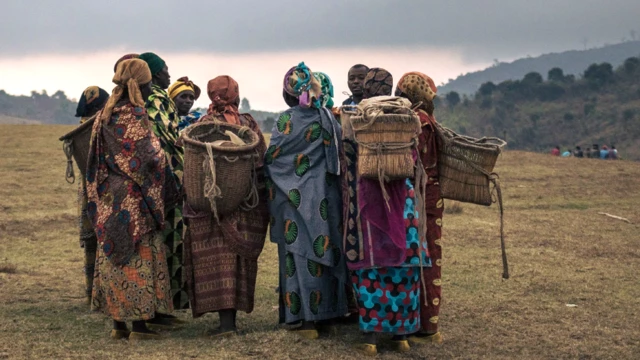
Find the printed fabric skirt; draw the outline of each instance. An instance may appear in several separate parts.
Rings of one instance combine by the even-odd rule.
[[[173,310],[171,299],[169,277],[167,272],[166,251],[160,234],[153,233],[143,237],[129,263],[123,266],[116,266],[106,258],[103,251],[99,248],[96,260],[92,299],[92,310],[100,311],[117,321],[131,321],[148,320],[154,317],[156,312],[168,313]]]
[[[189,309],[189,297],[183,279],[183,241],[182,241],[184,226],[183,222],[181,205],[176,205],[176,207],[167,210],[165,216],[165,229],[162,233],[163,240],[167,248],[167,256],[168,272],[170,279],[171,294],[174,310]]]
[[[353,272],[353,285],[357,296],[360,315],[359,325],[362,332],[389,333],[396,335],[403,335],[417,332],[420,328],[420,267],[384,267],[378,268],[357,270]]]
[[[319,321],[342,317],[348,312],[345,282],[340,280],[334,273],[334,268],[325,266],[301,256],[286,251],[284,244],[278,244],[280,276],[280,315],[279,313],[280,323],[295,324],[301,321]]]

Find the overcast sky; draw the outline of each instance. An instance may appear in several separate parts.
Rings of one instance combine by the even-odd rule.
[[[265,57],[288,56],[277,64],[296,63],[301,60],[327,69],[358,62],[357,55],[375,60],[383,52],[392,58],[394,51],[406,57],[410,50],[417,51],[413,60],[397,60],[411,66],[435,67],[434,58],[449,66],[433,74],[438,84],[463,72],[482,68],[496,59],[505,61],[528,55],[583,48],[585,39],[588,47],[618,42],[633,30],[640,32],[640,0],[453,0],[445,1],[415,0],[325,0],[321,1],[261,0],[212,1],[208,0],[120,0],[98,1],[76,0],[2,0],[0,13],[0,88],[11,90],[9,82],[20,69],[9,69],[4,66],[45,65],[48,59],[67,62],[94,61],[98,55],[153,51],[170,58],[185,60],[186,55],[207,58],[243,60],[247,66],[280,73],[288,69],[260,67]],[[22,79],[34,89],[50,87],[47,77],[38,79]],[[331,64],[315,64],[313,58],[300,58],[315,54]],[[332,76],[344,83],[345,69]],[[187,65],[170,64],[170,68],[191,69]],[[277,106],[275,98],[264,103],[271,108]],[[59,84],[60,89],[72,91],[67,85]],[[212,68],[207,71],[215,77],[217,69]],[[344,56],[346,48],[354,58]],[[412,68],[405,71],[415,70],[430,71],[422,68]],[[173,73],[174,79],[185,74]],[[252,84],[244,86],[251,93]],[[336,84],[343,91],[343,84]]]

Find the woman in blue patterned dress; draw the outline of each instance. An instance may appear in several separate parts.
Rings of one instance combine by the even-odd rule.
[[[343,316],[347,311],[345,288],[348,278],[341,245],[341,210],[342,206],[339,177],[340,172],[339,151],[340,127],[330,111],[322,106],[320,98],[320,85],[309,69],[303,62],[291,69],[285,77],[284,88],[288,94],[298,98],[298,104],[280,115],[273,129],[270,145],[265,155],[266,182],[271,220],[271,241],[278,243],[280,298],[280,322],[292,325],[302,323],[296,332],[304,338],[313,339],[318,337],[316,322],[327,321]]]

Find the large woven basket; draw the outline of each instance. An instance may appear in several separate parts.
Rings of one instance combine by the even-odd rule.
[[[256,149],[260,141],[258,134],[246,127],[216,121],[200,123],[189,126],[182,134],[185,152],[183,181],[188,205],[195,211],[204,212],[212,212],[217,216],[222,216],[237,210],[246,200],[254,185],[254,167],[259,155],[257,154]],[[236,145],[227,147],[212,145],[216,140],[229,140],[224,133],[228,130],[239,136],[247,144],[243,146]],[[205,194],[205,185],[208,181],[210,186],[218,186],[221,195],[212,202]],[[208,155],[207,142],[210,146],[213,159]],[[212,159],[215,177],[212,176],[210,168]]]
[[[96,117],[94,116],[89,119],[72,131],[58,139],[63,142],[63,146],[66,153],[70,153],[75,161],[78,168],[83,176],[85,177],[88,160],[88,156],[93,125]]]
[[[493,137],[485,137],[478,139],[472,137],[460,135],[445,127],[440,125],[436,126],[438,137],[438,161],[439,181],[442,198],[488,206],[492,204],[492,198],[490,184],[497,176],[493,171],[499,155],[506,144],[504,140]]]
[[[420,121],[417,115],[408,109],[410,113],[404,114],[386,114],[382,113],[376,116],[372,120],[362,115],[351,116],[350,121],[353,128],[355,140],[358,144],[358,174],[363,177],[370,178],[379,178],[383,175],[385,180],[391,180],[413,178],[415,171],[413,156],[413,151],[417,143],[417,139],[420,129]]]

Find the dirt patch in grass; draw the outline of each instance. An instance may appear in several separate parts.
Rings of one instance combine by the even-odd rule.
[[[443,233],[443,292],[440,325],[445,338],[444,345],[420,347],[400,356],[383,345],[379,359],[635,359],[640,351],[640,289],[637,278],[640,267],[639,225],[640,221],[640,163],[557,158],[508,150],[500,159],[496,170],[500,175],[504,195],[506,240],[512,276],[507,282],[501,279],[498,208],[462,204],[463,214],[445,214]],[[58,137],[73,127],[57,126],[0,126],[0,143],[4,144],[0,164],[4,180],[0,190],[0,264],[14,265],[18,271],[0,273],[0,358],[200,359],[361,359],[350,347],[362,339],[355,325],[340,326],[338,335],[325,334],[317,341],[301,340],[277,325],[277,254],[275,244],[267,243],[260,258],[255,311],[251,314],[239,314],[240,336],[215,341],[202,337],[202,332],[219,324],[215,314],[192,320],[186,311],[177,314],[190,322],[181,330],[163,333],[163,341],[136,344],[108,339],[110,323],[104,316],[90,312],[84,300],[83,250],[79,246],[75,219],[77,184],[71,186],[63,180],[66,163]],[[627,218],[633,225],[596,214],[601,211]]]

